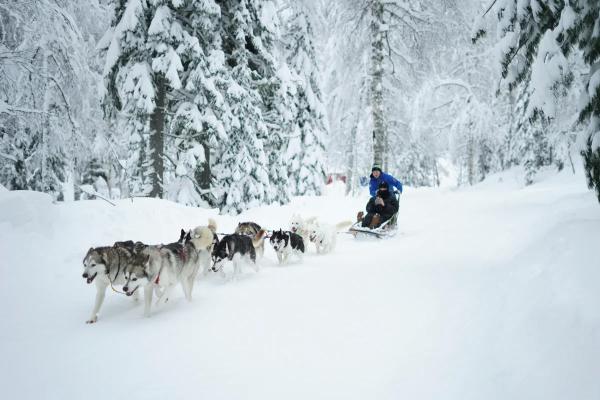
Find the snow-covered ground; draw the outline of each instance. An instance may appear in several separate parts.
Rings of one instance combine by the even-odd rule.
[[[334,254],[318,256],[312,250],[302,263],[279,267],[269,246],[259,274],[247,267],[238,281],[226,282],[214,275],[196,284],[193,303],[186,302],[179,288],[174,299],[144,319],[141,304],[109,291],[97,324],[86,325],[96,289],[81,278],[81,260],[89,247],[129,239],[153,243],[174,241],[180,228],[204,224],[209,216],[216,217],[220,232],[231,232],[238,221],[253,220],[269,228],[286,227],[293,212],[314,216],[333,223],[353,218],[367,198],[346,198],[336,190],[320,198],[296,198],[291,205],[255,208],[235,218],[154,199],[119,200],[115,208],[102,200],[52,204],[47,195],[29,192],[0,192],[0,310],[1,392],[6,399],[363,399],[600,399],[600,207],[580,175],[550,173],[533,186],[522,188],[520,170],[511,170],[468,189],[406,189],[402,199],[399,235],[386,241],[358,240],[340,233]]]

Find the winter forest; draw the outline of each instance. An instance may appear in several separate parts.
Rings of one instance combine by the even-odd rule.
[[[163,198],[188,205],[219,208],[223,213],[235,214],[260,204],[287,203],[292,196],[321,194],[328,174],[344,174],[348,193],[356,193],[374,161],[412,187],[438,186],[453,167],[457,185],[474,185],[490,174],[519,164],[526,171],[524,184],[533,183],[540,168],[571,169],[583,163],[590,188],[600,195],[600,3],[596,0],[302,0],[0,0],[0,184],[10,190],[31,190],[49,193],[56,200],[76,200],[98,195],[112,199],[145,196]]]

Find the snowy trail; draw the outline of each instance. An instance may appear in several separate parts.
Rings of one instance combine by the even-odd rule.
[[[96,290],[81,279],[81,259],[88,247],[131,238],[151,243],[174,240],[180,227],[203,224],[212,212],[149,199],[121,201],[116,208],[99,201],[52,205],[44,195],[33,193],[0,193],[0,251],[2,255],[0,289],[3,326],[0,335],[4,361],[0,380],[9,399],[64,399],[82,395],[91,399],[112,398],[311,399],[509,399],[596,399],[600,397],[600,317],[598,312],[600,275],[597,247],[600,237],[600,208],[582,183],[582,178],[561,174],[522,190],[510,173],[504,173],[502,184],[493,179],[468,190],[408,189],[401,202],[400,234],[386,241],[359,241],[340,233],[335,253],[323,256],[308,254],[303,263],[277,267],[270,247],[258,275],[248,268],[237,282],[224,282],[215,275],[196,284],[193,303],[186,302],[178,289],[176,299],[161,308],[154,308],[152,318],[142,318],[142,305],[109,292],[97,325],[85,325]],[[237,218],[217,216],[220,231],[231,231],[238,221],[254,220],[272,228],[286,225],[293,211],[321,217],[333,223],[352,218],[366,201],[333,195],[320,198],[298,198],[290,206],[256,208]]]

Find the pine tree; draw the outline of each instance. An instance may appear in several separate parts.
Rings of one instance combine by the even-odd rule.
[[[542,112],[549,113],[543,99],[548,99],[548,93],[562,86],[570,87],[574,78],[570,70],[566,57],[580,57],[573,49],[579,48],[584,62],[589,66],[589,73],[585,78],[582,93],[585,103],[579,116],[581,121],[588,121],[588,129],[581,134],[585,137],[580,141],[587,144],[582,153],[589,187],[595,189],[600,202],[600,173],[597,169],[600,164],[600,36],[597,27],[600,22],[600,3],[596,0],[580,0],[567,2],[560,0],[503,0],[496,3],[497,15],[504,43],[501,64],[503,77],[507,79],[510,89],[515,88],[520,82],[531,77],[534,82],[537,98],[533,106]],[[483,29],[477,32],[474,40],[481,38],[486,33]],[[512,68],[518,59],[520,68]]]
[[[178,1],[158,0],[150,2],[139,0],[124,1],[120,0],[115,9],[115,17],[108,33],[110,37],[106,56],[105,79],[107,90],[105,101],[107,111],[112,115],[116,111],[122,112],[127,120],[127,133],[130,138],[129,158],[128,162],[133,194],[163,197],[164,169],[164,131],[167,124],[168,95],[183,88],[180,76],[184,68],[177,51],[184,40],[184,30],[177,18],[177,7],[184,5]]]
[[[215,176],[224,189],[220,194],[220,207],[223,212],[236,214],[249,207],[257,206],[268,200],[269,175],[267,169],[267,159],[263,142],[268,133],[261,108],[262,100],[257,87],[261,72],[265,72],[265,55],[267,54],[259,34],[265,29],[260,19],[260,7],[253,3],[242,0],[226,0],[221,5],[221,13],[222,17],[221,34],[226,63],[230,68],[225,99],[228,109],[222,116],[228,135],[227,141],[222,144],[219,160],[215,168]]]
[[[292,192],[296,195],[321,195],[325,176],[325,170],[323,162],[325,149],[323,139],[326,134],[326,123],[325,110],[319,85],[319,75],[314,46],[312,40],[314,34],[305,12],[298,7],[288,21],[285,38],[286,42],[287,61],[295,75],[296,89],[295,109],[296,114],[293,118],[293,130],[295,137],[287,153],[290,158],[289,171]]]
[[[226,132],[220,117],[227,108],[224,98],[228,76],[226,71],[224,54],[221,49],[218,28],[220,21],[220,9],[214,1],[208,0],[201,3],[194,2],[181,9],[177,9],[178,18],[185,21],[177,50],[184,70],[181,76],[182,87],[170,96],[170,108],[174,110],[174,115],[170,121],[168,129],[169,134],[166,140],[168,157],[174,162],[168,187],[169,197],[179,202],[191,205],[207,205],[213,207],[218,206],[214,191],[214,182],[212,168],[214,161],[212,157],[218,146],[218,141],[226,141]]]

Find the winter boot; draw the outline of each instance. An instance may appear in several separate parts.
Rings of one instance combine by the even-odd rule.
[[[375,214],[372,219],[370,225],[369,223],[369,228],[372,229],[373,229],[380,225],[381,219],[380,215],[379,214]]]
[[[364,212],[363,211],[359,211],[357,215],[357,222],[361,222],[362,221],[364,216]]]

